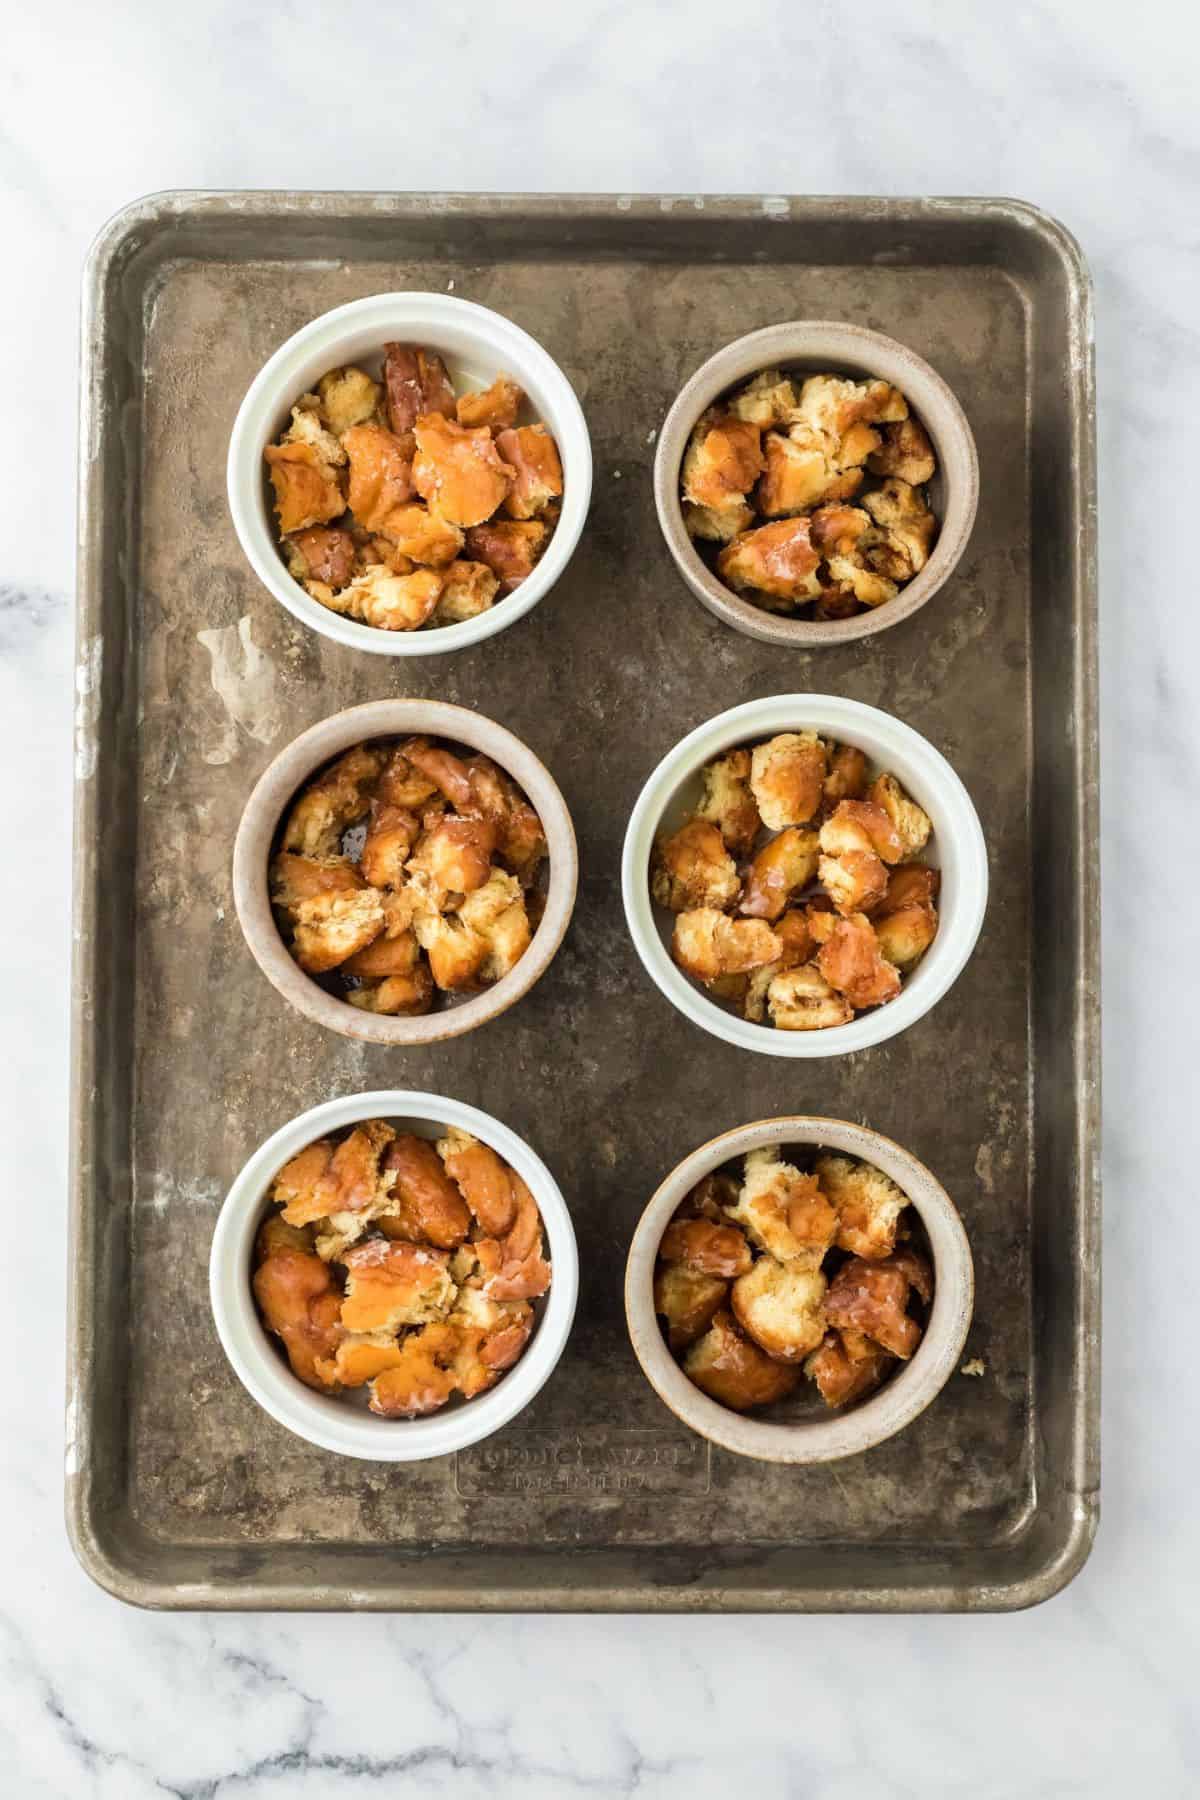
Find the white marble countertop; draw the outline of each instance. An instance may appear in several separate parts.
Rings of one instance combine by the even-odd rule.
[[[1200,396],[1196,82],[1200,29],[1178,4],[888,4],[620,6],[590,0],[539,14],[449,0],[428,11],[348,0],[334,13],[307,0],[265,10],[219,0],[175,10],[129,0],[117,6],[8,11],[0,205],[10,273],[0,292],[8,454],[0,495],[0,712],[15,822],[4,886],[9,1252],[2,1277],[12,1374],[0,1387],[6,1577],[0,1602],[0,1760],[6,1793],[39,1796],[445,1794],[745,1796],[854,1800],[1142,1795],[1154,1800],[1200,1792],[1196,1487],[1200,1415],[1189,1390],[1200,1207],[1184,1178],[1197,1053],[1194,907],[1200,886],[1193,779],[1200,768],[1200,690],[1188,446]],[[136,194],[173,186],[1015,194],[1055,212],[1080,237],[1096,278],[1101,409],[1107,1125],[1104,1519],[1092,1560],[1067,1592],[1029,1615],[964,1618],[629,1619],[151,1616],[121,1607],[76,1568],[60,1522],[63,1305],[76,315],[80,262],[100,222]]]

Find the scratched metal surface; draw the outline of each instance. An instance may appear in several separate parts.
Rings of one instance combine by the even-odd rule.
[[[90,270],[84,349],[76,1093],[69,1525],[85,1567],[124,1598],[160,1605],[326,1607],[961,1608],[1028,1604],[1055,1590],[1085,1557],[1095,1519],[1097,1268],[1092,429],[1086,279],[1068,239],[1039,215],[1001,203],[520,200],[278,195],[167,197],[130,210],[101,241]],[[416,1467],[358,1465],[309,1448],[260,1413],[224,1363],[207,1304],[210,1229],[229,1179],[261,1139],[300,1109],[336,1094],[384,1084],[440,1090],[498,1113],[549,1161],[573,1209],[583,1273],[579,1320],[559,1370],[528,1413],[485,1446]],[[725,1046],[681,1020],[643,975],[624,928],[617,873],[624,826],[641,782],[680,735],[718,710],[760,694],[807,688],[848,694],[902,716],[946,753],[971,790],[988,838],[993,896],[977,953],[947,999],[901,1038],[852,1058],[795,1066]],[[237,546],[224,499],[224,453],[237,404],[264,357],[312,315],[375,290],[450,287],[537,335],[576,383],[594,441],[596,493],[582,545],[557,591],[506,635],[456,656],[387,664],[311,636],[259,589]],[[926,1160],[959,1205],[976,1257],[977,1308],[966,1356],[982,1359],[897,1440],[834,1467],[778,1470],[711,1450],[676,1424],[642,1378],[625,1336],[620,1282],[629,1233],[646,1198],[676,1160],[718,1130],[781,1111],[827,1112],[878,1126]],[[472,1036],[412,1053],[348,1042],[305,1022],[268,987],[241,940],[230,894],[230,852],[240,809],[261,769],[289,737],[341,706],[400,692],[436,696],[488,712],[527,740],[561,784],[580,837],[580,904],[559,958],[525,1001]],[[655,431],[680,383],[716,346],[758,325],[800,316],[847,318],[900,336],[950,380],[971,419],[982,463],[979,524],[956,576],[917,617],[861,644],[786,656],[725,629],[686,594],[659,539],[649,482]]]

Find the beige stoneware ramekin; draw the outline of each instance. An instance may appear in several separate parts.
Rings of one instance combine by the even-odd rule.
[[[847,642],[875,634],[911,616],[943,586],[964,552],[974,523],[979,493],[978,459],[972,432],[960,403],[943,378],[910,348],[881,333],[853,324],[824,321],[798,321],[774,325],[739,338],[708,359],[685,384],[668,413],[658,440],[654,471],[654,492],[660,525],[670,553],[689,588],[709,611],[739,631],[767,643],[802,649]],[[723,395],[763,369],[775,367],[810,372],[885,379],[900,389],[932,438],[939,468],[928,486],[931,504],[940,526],[928,564],[890,602],[847,619],[823,621],[787,617],[767,611],[735,593],[706,565],[685,529],[680,498],[680,471],[686,445],[701,414]]]
[[[531,1401],[556,1367],[571,1330],[578,1290],[578,1255],[570,1213],[553,1175],[528,1144],[493,1116],[448,1097],[406,1090],[382,1090],[327,1101],[290,1120],[256,1150],[234,1180],[219,1213],[210,1253],[210,1298],[217,1331],[232,1368],[253,1399],[275,1420],[313,1445],[340,1455],[382,1462],[415,1462],[463,1449],[500,1429]],[[290,1158],[322,1135],[378,1117],[420,1137],[437,1138],[451,1126],[466,1131],[488,1145],[524,1178],[541,1211],[552,1271],[551,1289],[534,1304],[536,1328],[523,1355],[492,1389],[469,1400],[454,1400],[434,1415],[403,1420],[381,1418],[343,1398],[316,1393],[298,1380],[259,1317],[251,1287],[253,1245],[267,1210],[273,1177]]]
[[[436,1042],[466,1033],[496,1017],[526,994],[548,967],[565,934],[574,907],[578,875],[577,847],[572,821],[561,792],[543,764],[525,744],[506,728],[474,711],[447,703],[408,698],[378,701],[347,709],[309,728],[284,749],[265,770],[248,799],[234,844],[233,895],[245,940],[256,961],[278,992],[296,1009],[319,1024],[350,1038],[406,1047]],[[356,745],[380,738],[416,734],[452,740],[490,757],[517,782],[540,817],[549,847],[549,882],[544,912],[528,948],[513,969],[498,982],[469,998],[444,1004],[421,1017],[389,1017],[363,1012],[326,991],[296,964],[277,928],[269,896],[269,862],[283,813],[304,783],[331,760]]]
[[[958,1364],[972,1316],[974,1280],[970,1246],[954,1204],[929,1170],[908,1151],[867,1126],[820,1116],[789,1116],[760,1121],[720,1135],[691,1154],[672,1171],[650,1200],[634,1232],[626,1266],[625,1303],[630,1339],[643,1371],[661,1399],[684,1425],[728,1451],[762,1461],[796,1464],[827,1462],[868,1450],[906,1428],[934,1400]],[[706,1396],[686,1376],[669,1349],[654,1308],[653,1281],[657,1250],[664,1231],[682,1200],[703,1177],[747,1152],[772,1145],[814,1145],[851,1155],[877,1166],[901,1187],[921,1219],[934,1265],[934,1299],[925,1332],[917,1351],[875,1394],[842,1413],[829,1411],[805,1386],[766,1418],[736,1413]]]

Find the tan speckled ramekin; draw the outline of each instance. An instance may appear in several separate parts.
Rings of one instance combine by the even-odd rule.
[[[762,1461],[794,1464],[827,1462],[867,1450],[904,1429],[933,1401],[956,1367],[971,1321],[974,1290],[973,1265],[968,1240],[954,1204],[930,1171],[909,1152],[867,1126],[820,1116],[787,1116],[759,1121],[726,1133],[701,1146],[674,1169],[651,1198],[635,1230],[627,1260],[624,1301],[630,1338],[642,1369],[659,1396],[682,1423],[724,1449]],[[875,1394],[843,1411],[785,1421],[738,1414],[708,1397],[691,1382],[670,1351],[653,1306],[653,1276],[661,1235],[683,1199],[702,1178],[734,1158],[768,1145],[815,1145],[856,1157],[875,1165],[900,1186],[919,1215],[928,1239],[934,1270],[934,1298],[925,1333],[915,1355],[888,1378]]]
[[[972,432],[959,401],[941,376],[912,350],[885,335],[860,326],[828,321],[796,321],[767,327],[733,341],[707,360],[683,387],[668,414],[659,437],[654,470],[654,492],[660,525],[675,564],[694,595],[717,617],[747,635],[775,645],[803,649],[846,642],[872,635],[911,616],[943,586],[961,558],[973,528],[979,491],[978,460]],[[685,529],[680,496],[680,474],[684,451],[697,420],[718,398],[762,370],[779,366],[811,373],[826,372],[887,380],[900,389],[932,439],[939,466],[928,491],[940,529],[926,567],[902,588],[894,600],[843,620],[818,621],[772,613],[731,590],[705,563]]]
[[[318,1023],[351,1038],[406,1047],[435,1042],[468,1032],[498,1016],[526,993],[549,966],[565,934],[574,906],[579,872],[573,823],[560,791],[541,761],[510,731],[476,712],[447,703],[416,699],[395,699],[369,703],[342,711],[305,731],[279,754],[260,777],[243,812],[234,847],[232,892],[247,945],[273,986],[296,1009]],[[390,1017],[364,1012],[329,993],[297,966],[277,928],[269,896],[269,862],[282,814],[307,779],[329,761],[356,745],[378,738],[418,734],[453,740],[489,756],[517,782],[540,817],[549,847],[549,885],[544,913],[525,953],[505,977],[471,998],[439,1006],[421,1017]]]

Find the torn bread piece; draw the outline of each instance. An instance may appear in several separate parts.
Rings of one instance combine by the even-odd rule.
[[[770,1357],[789,1363],[802,1361],[821,1343],[826,1329],[823,1305],[827,1282],[820,1269],[795,1260],[780,1262],[767,1253],[757,1259],[751,1269],[733,1282],[730,1292],[730,1308],[741,1327]]]
[[[718,1310],[708,1328],[686,1350],[683,1362],[684,1373],[708,1396],[735,1411],[744,1411],[780,1400],[793,1391],[801,1377],[800,1366],[774,1360],[743,1332],[730,1311],[723,1307]]]
[[[902,1190],[882,1171],[870,1164],[828,1152],[816,1159],[815,1175],[837,1214],[837,1248],[867,1259],[881,1259],[891,1254],[895,1246],[898,1220],[909,1202]]]
[[[697,816],[657,844],[652,867],[651,892],[656,903],[678,913],[701,907],[724,908],[736,900],[742,888],[735,862],[726,847],[721,830],[713,823]]]
[[[734,1205],[726,1210],[728,1218],[742,1227],[753,1246],[781,1262],[796,1262],[816,1268],[834,1243],[838,1227],[838,1213],[816,1175],[803,1172],[781,1157],[778,1146],[751,1151],[745,1158],[743,1182]]]

